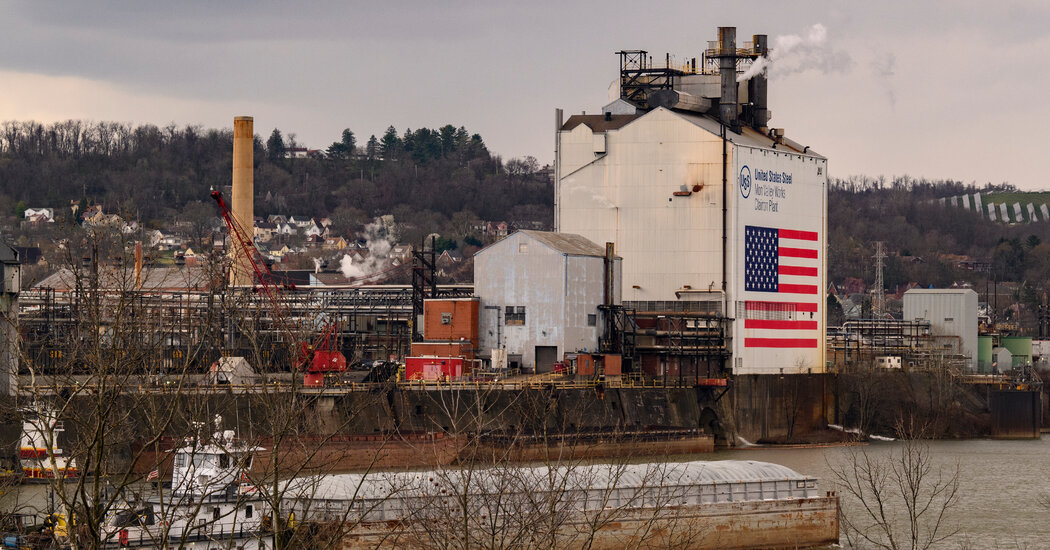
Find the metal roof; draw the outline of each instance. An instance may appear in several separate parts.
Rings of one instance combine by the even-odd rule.
[[[978,294],[973,289],[963,288],[913,288],[908,290],[904,293],[905,295],[914,294]]]
[[[605,257],[605,248],[584,237],[577,234],[551,232],[531,230],[521,230],[516,232],[528,236],[557,251],[567,255]]]
[[[772,138],[746,125],[741,128],[741,134],[730,132],[727,138],[733,143],[745,146],[773,149],[820,158],[825,158],[816,152],[789,139],[785,139],[780,143],[775,142]],[[593,132],[600,133],[621,128],[633,121],[644,116],[649,113],[630,115],[611,115],[607,121],[605,114],[589,115],[571,115],[561,128],[562,131],[570,131],[582,124],[588,126]],[[720,134],[721,128],[721,122],[714,118],[701,114],[684,112],[660,107],[650,112],[662,109],[672,113],[716,135]]]
[[[810,148],[806,148],[805,154],[802,147],[788,139],[778,144],[770,137],[757,131],[749,126],[742,126],[740,134],[728,132],[728,140],[733,143],[745,146],[758,147],[805,155],[820,158],[825,158]],[[707,116],[668,110],[683,119],[716,135],[720,134],[721,128],[721,121]]]
[[[565,122],[561,128],[562,131],[570,131],[582,124],[586,125],[594,132],[604,132],[608,130],[614,130],[620,128],[643,115],[610,115],[607,120],[605,114],[598,114],[596,115],[571,115]]]
[[[141,291],[179,291],[202,290],[210,288],[209,271],[203,266],[182,266],[178,267],[143,267],[141,275]],[[129,268],[125,269],[106,266],[99,270],[99,288],[106,290],[134,290],[134,271]],[[62,268],[34,285],[34,289],[50,288],[60,292],[70,291],[76,288],[76,277],[70,269]],[[83,268],[80,272],[81,277],[87,277],[91,270]]]
[[[462,488],[469,483],[477,492],[504,491],[513,485],[521,489],[550,486],[551,480],[558,480],[558,485],[573,489],[632,488],[651,486],[727,484],[763,481],[787,481],[816,480],[784,466],[766,462],[735,460],[718,461],[696,461],[677,463],[615,464],[581,464],[569,466],[545,467],[449,469],[403,472],[387,472],[301,477],[289,481],[288,496],[316,500],[383,499],[395,496],[402,498],[437,493],[447,486]]]
[[[17,249],[6,243],[0,242],[0,262],[7,263],[19,263],[19,253]]]

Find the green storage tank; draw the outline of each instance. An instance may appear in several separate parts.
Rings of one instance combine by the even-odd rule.
[[[1014,358],[1014,367],[1032,363],[1032,337],[1001,337],[1000,342],[1001,346],[1009,350]]]
[[[989,335],[989,336],[982,335],[978,337],[978,373],[990,373],[993,359],[993,337]]]

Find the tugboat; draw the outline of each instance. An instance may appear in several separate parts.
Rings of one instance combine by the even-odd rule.
[[[59,434],[65,431],[63,421],[59,420],[56,412],[51,407],[41,403],[36,403],[32,407],[22,408],[23,423],[19,454],[20,465],[23,479],[30,482],[43,482],[58,477],[77,477],[79,473],[74,460],[65,456],[63,451],[58,445]]]
[[[165,494],[163,484],[157,484],[157,492],[145,498],[135,497],[122,508],[110,514],[103,529],[108,548],[169,548],[204,549],[220,547],[250,550],[272,548],[273,535],[265,521],[270,507],[250,482],[247,474],[250,470],[253,454],[262,449],[237,441],[234,430],[221,430],[221,415],[215,418],[216,431],[208,438],[201,435],[203,426],[198,424],[198,435],[187,439],[186,445],[175,450],[171,490]]]

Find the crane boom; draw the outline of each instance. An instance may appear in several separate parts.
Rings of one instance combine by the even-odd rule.
[[[346,371],[346,358],[337,348],[334,321],[325,323],[318,337],[313,343],[309,342],[307,336],[291,322],[290,315],[284,303],[282,287],[286,290],[296,291],[294,284],[278,284],[269,266],[256,259],[262,257],[250,237],[232,214],[231,208],[219,191],[212,191],[211,196],[217,203],[223,220],[230,234],[231,239],[238,252],[250,266],[258,283],[254,289],[264,294],[271,309],[271,316],[278,325],[281,332],[292,346],[293,367],[298,370],[306,370],[305,384],[313,386],[323,384],[323,373]],[[233,265],[232,269],[244,269],[244,266]]]

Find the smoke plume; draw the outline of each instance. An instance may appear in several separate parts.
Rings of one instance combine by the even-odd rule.
[[[895,92],[893,87],[892,78],[895,74],[895,69],[896,59],[894,54],[888,52],[877,57],[871,61],[870,66],[877,81],[882,88],[891,107],[895,106],[896,99]]]
[[[340,260],[340,272],[348,279],[360,279],[374,276],[381,273],[390,267],[390,252],[395,244],[390,231],[393,220],[388,217],[377,218],[372,222],[366,225],[361,235],[364,239],[368,254],[357,260],[349,254],[345,254]]]
[[[768,58],[759,58],[754,61],[749,69],[738,77],[737,82],[744,81],[764,72],[768,72],[772,76],[783,76],[813,70],[826,74],[848,71],[852,66],[852,60],[848,53],[834,48],[828,41],[826,28],[820,23],[812,25],[804,36],[796,35],[782,35],[775,37]]]

